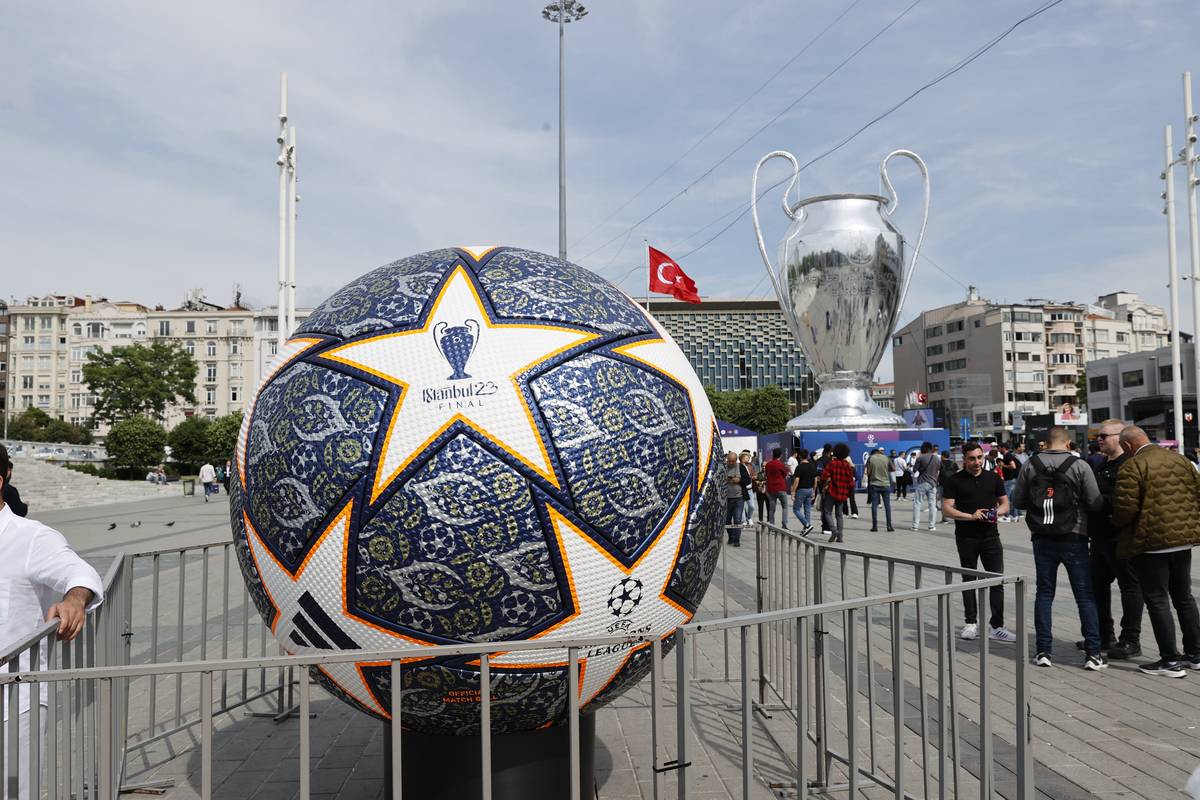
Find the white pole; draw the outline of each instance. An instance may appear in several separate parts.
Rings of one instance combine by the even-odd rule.
[[[567,255],[566,228],[566,183],[565,160],[565,37],[564,33],[566,8],[565,4],[566,0],[560,0],[559,7],[560,60],[559,67],[559,258],[565,262]]]
[[[287,314],[286,318],[287,332],[289,336],[296,326],[295,313],[295,293],[296,279],[295,266],[296,244],[295,240],[298,211],[296,152],[296,127],[292,126],[289,133],[289,157],[288,204],[289,208],[288,219],[288,265],[287,288]]]
[[[1191,73],[1185,72],[1183,78],[1185,118],[1186,125],[1185,136],[1185,173],[1189,220],[1191,273],[1194,310],[1194,334],[1200,337],[1200,225],[1197,218],[1197,158],[1195,153],[1197,117],[1193,111],[1192,98]],[[1196,383],[1200,385],[1200,341],[1193,339],[1193,346],[1196,368]],[[1200,403],[1200,389],[1194,386],[1198,399]],[[1200,427],[1200,413],[1197,413],[1197,423]],[[1199,403],[1196,412],[1200,412]]]
[[[277,142],[280,148],[277,164],[279,168],[279,221],[278,244],[278,288],[277,311],[277,341],[280,352],[286,337],[287,232],[288,228],[287,217],[288,207],[287,186],[288,182],[287,167],[288,162],[287,141],[287,75],[285,71],[281,76],[281,94]]]
[[[1168,125],[1164,129],[1165,169],[1163,175],[1166,185],[1163,197],[1165,201],[1164,213],[1167,217],[1169,288],[1171,324],[1171,367],[1173,374],[1173,399],[1174,429],[1178,452],[1183,453],[1184,427],[1182,388],[1182,381],[1179,306],[1179,276],[1177,264],[1173,171],[1175,162],[1173,150],[1172,126]]]

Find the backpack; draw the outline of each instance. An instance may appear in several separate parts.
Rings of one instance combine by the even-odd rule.
[[[1047,466],[1038,454],[1030,459],[1034,470],[1028,485],[1029,500],[1026,518],[1028,527],[1034,535],[1061,537],[1074,533],[1079,511],[1079,501],[1076,489],[1067,476],[1070,466],[1080,459],[1071,455],[1059,467]]]

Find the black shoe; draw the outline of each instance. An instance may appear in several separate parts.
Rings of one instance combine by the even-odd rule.
[[[876,527],[872,527],[868,530],[871,532],[878,532],[878,528]]]
[[[1097,671],[1107,669],[1108,665],[1107,659],[1102,655],[1088,655],[1083,665],[1084,670]]]
[[[1184,678],[1186,675],[1186,671],[1180,662],[1161,660],[1159,661],[1139,665],[1139,669],[1143,674],[1175,678]]]
[[[891,526],[887,526],[886,531],[889,532],[895,532],[895,528]]]
[[[1107,650],[1107,655],[1110,660],[1127,660],[1141,655],[1142,651],[1139,644],[1135,642],[1119,641]],[[1200,669],[1200,665],[1194,668]]]

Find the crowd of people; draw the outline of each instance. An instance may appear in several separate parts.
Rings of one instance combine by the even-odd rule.
[[[861,479],[871,511],[871,531],[879,531],[881,505],[886,532],[895,532],[892,498],[911,501],[911,530],[937,531],[938,524],[952,522],[959,563],[964,569],[1004,573],[1004,554],[999,524],[1025,521],[1031,537],[1035,568],[1035,665],[1053,666],[1052,610],[1060,567],[1065,571],[1078,613],[1083,638],[1075,643],[1088,670],[1105,670],[1110,660],[1141,657],[1141,619],[1148,614],[1160,658],[1138,665],[1143,674],[1178,678],[1200,668],[1200,613],[1191,590],[1191,549],[1200,543],[1200,469],[1193,460],[1151,442],[1142,429],[1112,418],[1103,422],[1087,457],[1082,456],[1066,427],[1052,427],[1032,454],[1022,444],[985,447],[971,440],[960,445],[961,462],[927,441],[913,454],[874,448],[862,466]],[[833,542],[844,542],[844,519],[859,516],[855,495],[861,480],[846,443],[826,444],[819,453],[799,448],[785,460],[781,447],[761,466],[752,452],[727,453],[726,526],[729,544],[740,547],[741,529],[755,519],[788,529],[790,516],[805,537],[814,532],[818,513],[822,532]],[[987,626],[981,632],[975,591],[964,591],[962,639],[1014,642],[1017,637],[1005,626],[1003,587],[990,588]],[[1113,617],[1112,584],[1116,582],[1120,601],[1119,624]],[[1176,639],[1176,620],[1182,632],[1182,649]]]

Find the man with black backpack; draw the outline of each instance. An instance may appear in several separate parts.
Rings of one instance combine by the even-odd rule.
[[[1098,614],[1093,592],[1088,541],[1088,513],[1102,510],[1103,501],[1093,472],[1087,463],[1069,451],[1070,435],[1064,427],[1054,426],[1047,433],[1047,447],[1029,459],[1019,472],[1013,495],[1014,504],[1026,511],[1026,522],[1031,532],[1036,576],[1035,613],[1036,650],[1035,665],[1047,667],[1052,666],[1052,609],[1059,565],[1065,566],[1080,617],[1086,655],[1083,667],[1089,670],[1107,669],[1108,662],[1101,648]]]

